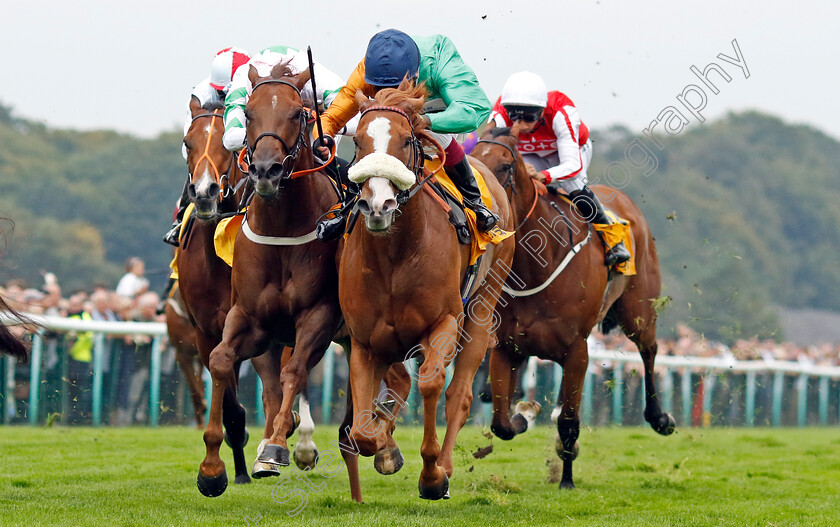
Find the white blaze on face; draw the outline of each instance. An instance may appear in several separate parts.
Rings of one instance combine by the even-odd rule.
[[[277,95],[273,95],[272,98],[271,102],[273,110],[274,109],[276,109],[278,101]]]
[[[200,197],[204,197],[209,195],[209,187],[214,183],[214,179],[208,168],[207,168],[209,164],[205,164],[205,170],[195,189],[196,191],[196,196]]]
[[[383,153],[387,153],[388,148],[391,138],[390,131],[391,121],[384,117],[377,117],[369,124],[366,130],[367,135],[373,140],[374,152]]]
[[[388,179],[381,177],[373,177],[368,180],[369,187],[372,192],[372,197],[368,199],[371,211],[375,214],[386,214],[393,211],[397,206],[396,195],[394,191],[394,187]]]

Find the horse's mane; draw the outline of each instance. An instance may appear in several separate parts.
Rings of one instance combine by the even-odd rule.
[[[225,107],[224,102],[220,102],[213,100],[207,100],[202,106],[203,109],[212,112],[218,109],[224,109]]]
[[[492,140],[503,136],[510,137],[514,137],[511,133],[511,127],[495,127],[490,130]]]
[[[12,333],[10,328],[0,322],[0,353],[6,353],[19,359],[17,360],[24,361],[27,357],[27,347]],[[11,307],[1,295],[0,298],[0,313],[18,320],[25,322],[25,318]],[[0,218],[0,223],[10,222],[12,230],[14,225],[11,219],[5,218]],[[4,229],[0,231],[4,246],[6,241],[6,233]]]
[[[383,89],[374,95],[374,101],[377,105],[397,107],[405,111],[410,116],[412,126],[415,132],[426,128],[425,122],[421,117],[420,113],[428,93],[425,87],[425,83],[416,84],[413,80],[406,78],[401,83],[398,88],[389,88]]]

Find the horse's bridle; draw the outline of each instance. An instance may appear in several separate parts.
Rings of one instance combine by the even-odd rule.
[[[507,172],[507,176],[502,184],[503,188],[506,189],[510,187],[512,193],[516,193],[515,183],[513,177],[515,173],[517,157],[515,150],[508,145],[499,141],[487,139],[489,140],[479,140],[475,145],[483,143],[501,146],[507,150],[512,156],[513,162]]]
[[[300,129],[295,144],[290,148],[282,137],[276,133],[271,131],[262,132],[257,137],[252,145],[246,140],[246,149],[248,172],[252,172],[254,167],[251,164],[251,158],[256,147],[260,140],[266,137],[274,138],[280,142],[286,154],[281,164],[283,168],[283,174],[291,175],[301,149],[305,143],[305,137],[307,121],[305,112],[301,112],[299,117],[300,123]],[[251,91],[252,95],[258,87],[268,84],[282,84],[290,87],[302,98],[300,90],[295,84],[283,79],[266,79],[255,84]]]
[[[212,119],[209,132],[205,146],[205,150],[199,158],[195,165],[197,167],[205,157],[213,169],[215,182],[225,191],[220,192],[219,200],[221,201],[237,191],[243,182],[241,181],[237,184],[236,188],[231,187],[229,183],[230,174],[234,166],[236,156],[232,155],[230,164],[225,172],[220,172],[215,163],[209,155],[209,150],[213,134],[216,117],[221,117],[224,115],[217,113],[217,109],[213,109],[213,113],[204,113],[196,115],[191,119],[191,124],[200,118],[209,117]],[[190,181],[194,178],[192,172],[188,170]]]

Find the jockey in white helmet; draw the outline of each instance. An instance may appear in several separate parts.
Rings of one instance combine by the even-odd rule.
[[[195,97],[204,108],[215,107],[223,107],[225,99],[230,88],[233,76],[238,68],[250,61],[250,56],[245,50],[235,47],[227,47],[217,52],[213,59],[210,70],[210,75],[193,87],[191,97]],[[178,247],[178,236],[183,215],[189,202],[185,191],[190,181],[186,181],[184,186],[173,225],[163,238],[165,242]],[[192,114],[187,110],[184,126],[184,135],[186,135],[192,122]],[[186,161],[187,157],[186,146],[182,143],[182,155]]]
[[[570,98],[556,90],[548,91],[542,78],[534,73],[524,71],[510,75],[503,88],[502,93],[494,106],[490,119],[496,126],[512,128],[511,133],[518,137],[517,147],[533,177],[543,182],[556,193],[557,187],[565,190],[585,220],[591,223],[609,225],[613,223],[596,196],[588,186],[587,172],[592,156],[592,144],[587,126],[580,119],[578,112]],[[607,248],[606,262],[608,266],[625,262],[631,257],[627,249],[622,242]]]

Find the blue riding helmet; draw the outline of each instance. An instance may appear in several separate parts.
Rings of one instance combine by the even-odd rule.
[[[405,33],[395,29],[387,29],[374,35],[369,42],[365,57],[365,72],[364,79],[366,83],[379,87],[397,87],[407,74],[409,78],[418,76],[420,60],[420,53],[416,44],[410,36]]]

